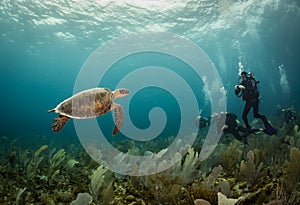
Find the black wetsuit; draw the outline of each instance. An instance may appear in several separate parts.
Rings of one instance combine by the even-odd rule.
[[[203,128],[209,126],[211,118],[213,118],[216,124],[218,130],[223,132],[225,135],[230,134],[232,134],[237,140],[242,141],[242,139],[245,144],[248,144],[247,139],[248,136],[253,133],[260,131],[260,129],[248,129],[240,125],[237,119],[237,115],[235,113],[229,112],[224,112],[208,118],[200,117],[199,118],[199,128]],[[224,116],[225,118],[225,123],[224,120]]]
[[[246,132],[247,130],[247,129],[239,125],[237,121],[237,115],[236,115],[233,113],[226,113],[226,118],[225,123],[226,127],[223,130],[225,135],[228,134],[228,133],[233,135],[236,139],[241,140],[243,138],[239,133],[238,131]]]
[[[263,122],[265,126],[268,122],[266,116],[258,113],[259,105],[259,94],[258,90],[257,85],[259,82],[255,80],[252,76],[247,76],[245,81],[244,79],[240,84],[241,85],[245,87],[246,88],[242,90],[242,95],[243,99],[245,102],[244,110],[243,111],[242,118],[244,122],[247,129],[251,129],[250,125],[249,124],[247,116],[251,108],[253,108],[253,116],[256,118],[260,118]],[[239,90],[236,90],[236,94],[238,94]]]
[[[226,127],[223,130],[225,135],[230,134],[232,134],[238,141],[244,140],[245,145],[246,144],[248,144],[247,139],[248,135],[259,131],[259,129],[248,129],[240,125],[237,120],[237,115],[233,113],[229,112],[230,113],[226,113],[226,118],[225,123]],[[243,134],[242,136],[240,133],[241,131]]]

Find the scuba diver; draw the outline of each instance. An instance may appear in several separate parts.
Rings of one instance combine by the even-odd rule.
[[[296,120],[296,112],[293,106],[291,106],[291,107],[283,109],[281,109],[281,111],[283,114],[284,119],[286,123],[288,123],[292,122]]]
[[[202,128],[206,127],[210,125],[210,119],[203,117],[200,115],[195,118],[195,123],[196,127],[201,128]]]
[[[250,124],[249,124],[247,116],[251,108],[253,108],[253,116],[256,118],[260,118],[262,121],[265,127],[264,132],[268,134],[268,135],[272,135],[277,133],[277,129],[274,128],[268,121],[265,115],[260,114],[258,113],[259,105],[259,95],[258,86],[259,81],[256,81],[256,80],[251,73],[248,73],[244,71],[240,73],[241,81],[238,85],[235,86],[235,94],[239,97],[243,96],[242,97],[245,102],[245,105],[243,111],[242,118],[244,122],[247,129],[251,130]]]
[[[201,116],[197,116],[195,119],[195,125],[199,128],[203,128],[209,126],[210,124],[211,119],[213,119],[216,124],[218,131],[223,131],[226,137],[227,135],[228,134],[232,134],[237,140],[242,141],[243,139],[244,144],[248,144],[248,137],[249,135],[260,131],[265,131],[262,129],[248,129],[240,125],[239,121],[237,120],[237,116],[235,113],[229,112],[224,112],[217,114],[218,113],[213,114],[210,118],[206,118]],[[224,116],[225,118],[225,125],[221,123],[224,122]]]

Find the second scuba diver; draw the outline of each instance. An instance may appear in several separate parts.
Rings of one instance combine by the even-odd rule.
[[[260,131],[265,131],[262,129],[250,129],[250,130],[240,125],[240,124],[235,113],[229,112],[221,112],[223,113],[213,114],[210,118],[206,118],[201,116],[200,115],[195,118],[195,124],[198,128],[202,128],[206,127],[210,125],[210,120],[213,119],[213,120],[216,124],[218,131],[223,131],[225,135],[230,134],[232,134],[237,140],[242,141],[245,143],[243,144],[248,144],[248,137],[249,135]],[[224,116],[225,118],[225,125],[221,123],[224,122]]]

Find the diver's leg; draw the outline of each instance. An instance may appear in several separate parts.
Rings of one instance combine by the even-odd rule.
[[[246,133],[249,131],[248,129],[240,125],[237,125],[237,130],[241,132]]]
[[[246,101],[243,112],[242,117],[242,118],[247,129],[251,129],[251,128],[248,121],[247,116],[250,110],[252,105],[251,104],[250,102]]]
[[[260,118],[263,122],[265,126],[267,122],[268,123],[267,119],[265,115],[262,115],[258,113],[259,105],[259,101],[258,99],[254,101],[253,104],[253,116],[256,118]]]
[[[244,141],[244,145],[248,145],[248,138],[249,134],[247,133],[245,133],[242,137]]]
[[[244,140],[243,141],[246,146],[248,143],[248,137],[250,133],[248,129],[244,127],[240,126],[242,125],[237,125],[236,129],[233,131],[232,132],[232,133],[236,139],[237,139],[240,141]],[[241,136],[240,132],[244,133]]]
[[[252,134],[258,132],[263,130],[257,128],[251,129],[250,130],[240,125],[238,125],[237,128],[238,131],[248,134]]]
[[[261,129],[255,128],[256,129],[251,129],[250,132],[250,134],[256,133],[260,131],[263,131],[262,127]]]
[[[237,140],[241,141],[243,138],[237,130],[235,130],[231,133]]]
[[[239,133],[238,130],[234,129],[229,129],[231,130],[227,130],[227,133],[229,133],[233,135],[237,140],[241,141],[243,138]]]
[[[255,118],[259,118],[263,121],[265,128],[264,132],[269,135],[272,135],[277,133],[277,129],[272,126],[268,121],[265,115],[262,115],[258,113],[258,106],[259,104],[258,99],[254,102],[253,107],[253,113]]]

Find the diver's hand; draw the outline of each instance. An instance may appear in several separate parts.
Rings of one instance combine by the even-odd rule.
[[[244,90],[245,88],[245,86],[241,85],[237,85],[236,84],[235,89],[239,89]]]

